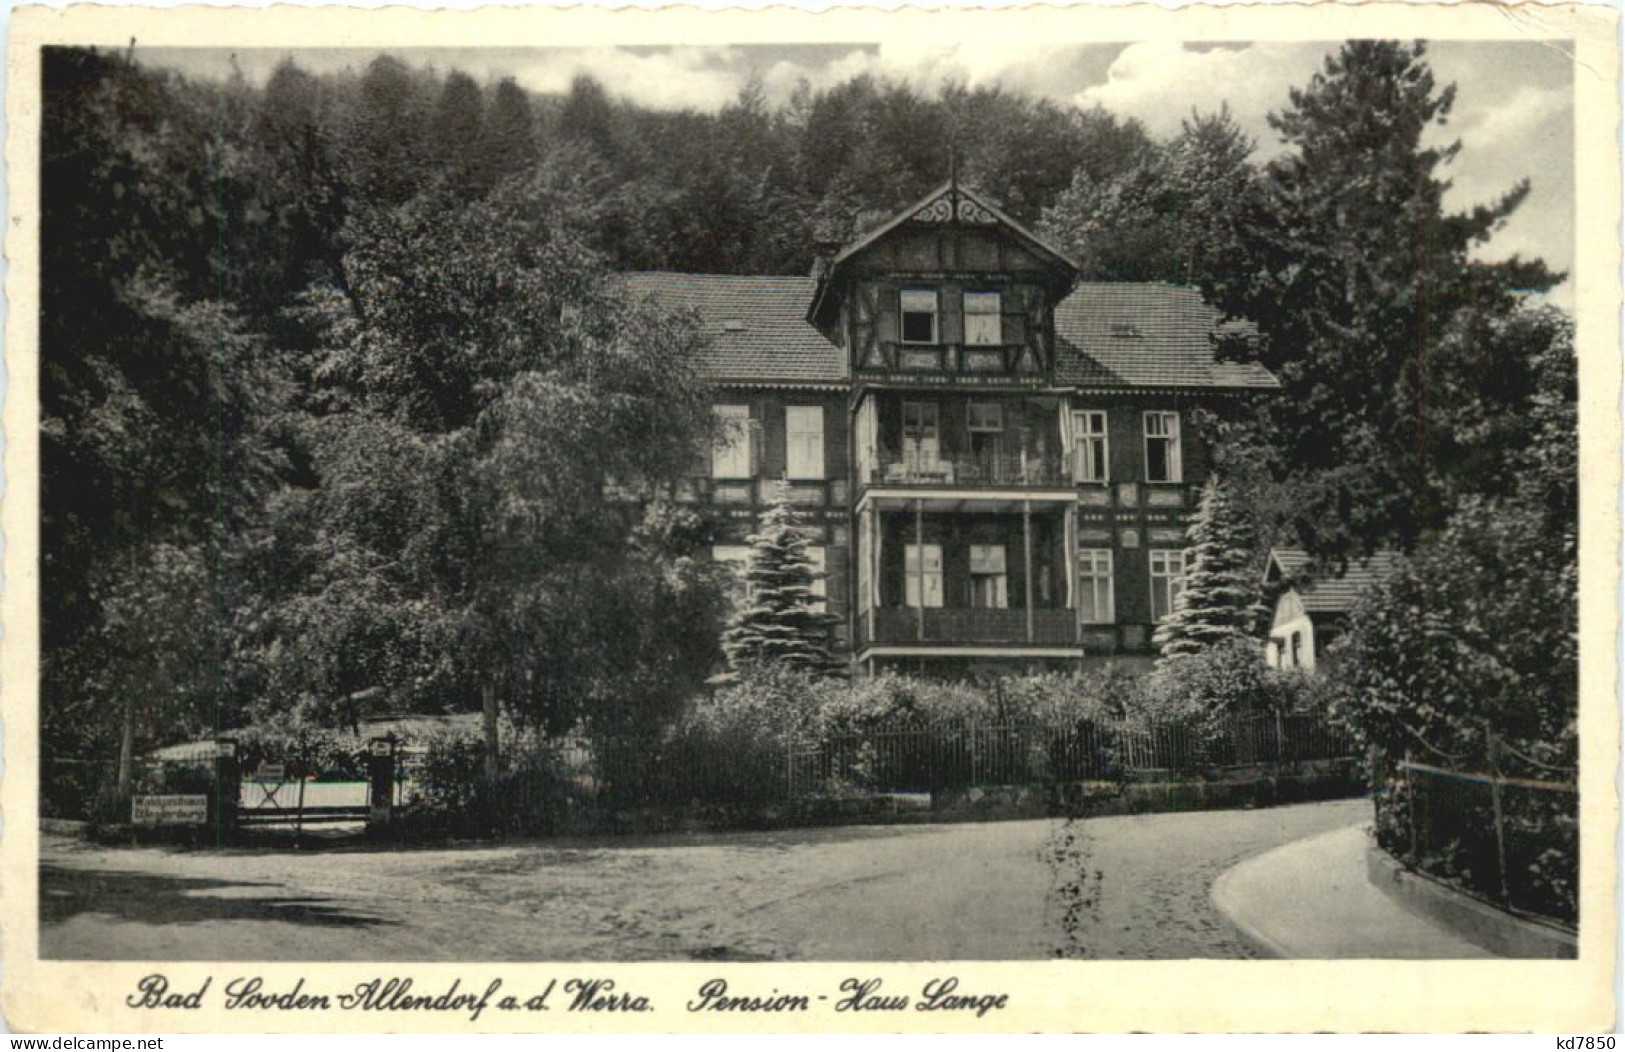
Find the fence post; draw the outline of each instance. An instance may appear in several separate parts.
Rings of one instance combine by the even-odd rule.
[[[216,739],[218,747],[215,764],[215,819],[217,838],[223,838],[235,831],[241,776],[235,739],[223,737]]]
[[[369,831],[386,827],[392,819],[396,759],[395,752],[395,740],[391,737],[373,738],[369,743],[367,762],[369,781],[369,814],[367,825]]]
[[[1410,837],[1410,857],[1413,865],[1420,865],[1418,830],[1416,816],[1416,790],[1412,779],[1411,766],[1413,755],[1411,749],[1407,747],[1404,758],[1403,779],[1406,796]]]
[[[1284,725],[1280,707],[1275,707],[1274,712],[1274,719],[1276,738],[1276,763],[1278,769],[1285,766],[1285,744]]]
[[[1496,840],[1497,860],[1500,893],[1504,905],[1511,908],[1507,867],[1504,822],[1501,793],[1501,773],[1499,763],[1499,740],[1491,726],[1486,720],[1485,732],[1490,771],[1491,797]]]

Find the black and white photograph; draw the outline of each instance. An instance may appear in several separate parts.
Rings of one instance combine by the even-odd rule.
[[[8,343],[12,398],[37,398],[37,709],[28,727],[38,828],[30,941],[41,965],[128,961],[143,979],[108,991],[133,1009],[276,997],[285,986],[228,986],[254,962],[578,965],[688,964],[678,1013],[923,1010],[873,1026],[967,1026],[1013,995],[973,978],[864,984],[885,962],[1570,961],[1590,935],[1613,954],[1612,838],[1584,842],[1582,780],[1582,743],[1617,757],[1612,696],[1582,697],[1582,413],[1576,79],[1595,74],[1535,26],[1524,37],[1054,38],[604,44],[533,39],[279,46],[252,37],[188,45],[133,35],[37,46],[37,299],[30,346]],[[556,1011],[636,1011],[636,982],[558,975]],[[849,981],[802,986],[736,965],[864,962]],[[1598,543],[1617,544],[1611,464],[1603,468]],[[1619,409],[1601,401],[1604,456]]]

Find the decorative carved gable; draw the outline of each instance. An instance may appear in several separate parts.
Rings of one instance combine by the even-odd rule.
[[[912,220],[921,223],[943,224],[955,221],[975,225],[997,225],[999,220],[993,213],[955,188],[951,187],[945,189],[913,213]]]

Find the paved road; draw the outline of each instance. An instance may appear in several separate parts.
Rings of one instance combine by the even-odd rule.
[[[1231,864],[1280,844],[1368,819],[1368,803],[1348,801],[1257,810],[1047,821],[579,840],[457,849],[381,851],[375,849],[183,851],[97,848],[64,838],[44,837],[41,869],[41,950],[46,957],[104,959],[275,960],[861,960],[1245,957],[1251,953],[1225,926],[1208,899],[1213,880]]]

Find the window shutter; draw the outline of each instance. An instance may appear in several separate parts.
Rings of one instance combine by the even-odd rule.
[[[964,343],[964,328],[962,290],[957,286],[949,285],[943,287],[939,295],[939,343],[960,344]]]
[[[761,403],[761,467],[760,476],[771,479],[779,479],[785,476],[788,462],[786,408],[782,403],[775,401]]]
[[[1019,309],[1018,304],[1018,309],[1013,311],[1008,309],[1001,315],[1001,323],[1003,332],[1002,341],[1008,345],[1025,345],[1027,341],[1028,326],[1026,314]]]
[[[899,291],[894,288],[876,288],[875,293],[877,301],[876,322],[876,339],[883,346],[896,343],[900,340],[899,299]]]
[[[1183,475],[1182,439],[1180,422],[1180,417],[1176,412],[1169,415],[1168,426],[1170,433],[1169,446],[1170,480],[1177,482],[1182,481]]]

